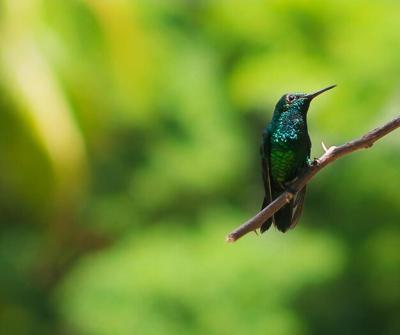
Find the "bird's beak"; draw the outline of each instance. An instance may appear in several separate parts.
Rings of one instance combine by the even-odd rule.
[[[311,101],[313,99],[324,92],[329,90],[335,87],[336,87],[336,85],[332,85],[327,87],[310,94],[307,94],[306,97],[307,98]]]

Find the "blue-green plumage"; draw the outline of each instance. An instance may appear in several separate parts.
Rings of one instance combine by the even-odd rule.
[[[272,119],[263,132],[263,139],[261,147],[262,171],[264,183],[265,195],[262,208],[268,205],[271,201],[277,197],[285,190],[286,184],[296,178],[307,165],[310,158],[311,142],[308,134],[307,121],[307,113],[311,100],[318,95],[334,87],[334,85],[311,94],[285,94],[278,102],[275,108]],[[283,207],[261,226],[261,232],[265,231],[274,223],[277,228],[283,232],[295,226],[299,219],[302,211],[305,193],[305,188],[295,195],[292,201]]]

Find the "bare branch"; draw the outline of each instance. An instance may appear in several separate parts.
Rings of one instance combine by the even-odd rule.
[[[400,126],[400,115],[386,124],[371,131],[359,138],[346,143],[337,147],[324,148],[325,152],[320,158],[315,160],[313,164],[298,178],[289,185],[288,189],[292,190],[295,193],[299,191],[323,168],[337,159],[358,150],[365,148],[369,148],[377,141]],[[261,227],[264,222],[293,198],[293,194],[288,191],[284,192],[260,212],[243,224],[230,233],[226,238],[226,242],[234,242],[244,235]]]

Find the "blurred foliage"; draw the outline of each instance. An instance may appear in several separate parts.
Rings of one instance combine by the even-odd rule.
[[[146,234],[124,238],[109,252],[100,256],[94,255],[85,258],[83,267],[74,271],[63,286],[59,298],[63,302],[62,311],[73,324],[88,333],[103,334],[117,333],[122,334],[138,333],[153,334],[185,334],[190,329],[190,334],[226,334],[265,333],[282,334],[305,333],[300,319],[289,306],[293,296],[303,287],[317,284],[337,274],[343,266],[343,249],[337,242],[323,235],[300,234],[290,236],[283,244],[277,232],[272,233],[260,244],[248,239],[233,249],[228,245],[220,246],[226,225],[216,228],[212,225],[216,220],[224,224],[233,221],[237,214],[228,209],[206,213],[203,218],[204,225],[194,234],[189,234],[187,229],[171,229],[165,226],[157,230],[152,229]]]
[[[397,115],[400,102],[400,4],[394,1],[287,1],[104,0],[1,0],[0,5],[0,231],[0,334],[400,334],[399,310],[400,256],[399,133],[390,134],[370,151],[354,154],[325,169],[309,186],[304,216],[296,229],[284,235],[272,230],[260,238],[251,234],[233,246],[223,243],[224,234],[260,209],[262,194],[258,153],[261,130],[269,120],[276,100],[287,91],[310,91],[336,82],[339,87],[315,101],[308,115],[314,156],[321,154],[320,142],[338,144],[357,136]]]

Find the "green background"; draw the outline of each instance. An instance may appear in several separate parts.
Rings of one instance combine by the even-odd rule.
[[[0,334],[301,334],[400,334],[400,225],[400,133],[392,133],[370,149],[345,157],[322,171],[309,185],[304,214],[297,228],[283,235],[274,229],[260,237],[250,234],[234,245],[224,243],[225,234],[260,210],[262,190],[258,149],[262,129],[269,120],[276,100],[287,91],[311,91],[336,83],[338,87],[315,100],[308,115],[314,158],[322,154],[321,141],[328,145],[341,144],[399,115],[400,97],[400,4],[396,1],[293,1],[74,0],[2,0],[0,10]]]

